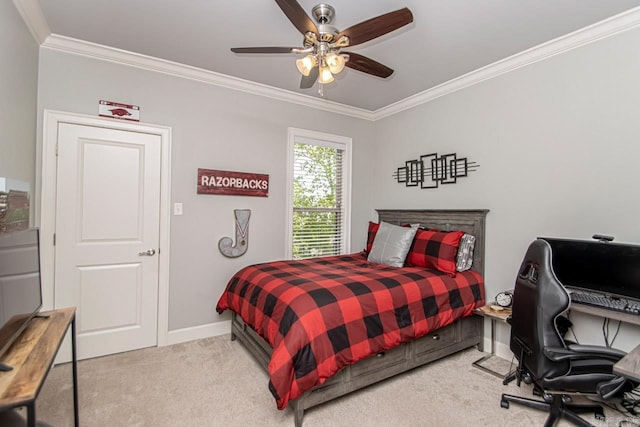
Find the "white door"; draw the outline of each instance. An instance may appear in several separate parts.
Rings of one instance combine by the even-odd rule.
[[[66,123],[60,123],[58,130],[57,182],[56,189],[54,307],[77,306],[77,320],[78,358],[88,358],[157,345],[158,281],[158,253],[159,247],[161,140],[160,135]]]

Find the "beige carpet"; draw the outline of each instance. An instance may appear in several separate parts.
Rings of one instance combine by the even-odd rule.
[[[291,409],[278,411],[267,387],[268,377],[239,342],[232,342],[227,335],[160,348],[152,348],[79,362],[80,423],[84,427],[151,426],[155,427],[200,426],[295,426]],[[513,383],[505,387],[499,379],[470,365],[483,354],[473,348],[305,412],[303,427],[372,426],[542,426],[547,415],[512,404],[508,410],[499,406],[501,392],[531,396],[530,388],[524,384],[520,389]],[[53,368],[37,402],[37,417],[56,427],[73,426],[72,413],[71,369],[69,364]],[[617,426],[623,415],[607,408],[607,422],[600,422],[585,414],[596,426]],[[506,371],[510,364],[503,360],[500,368]]]

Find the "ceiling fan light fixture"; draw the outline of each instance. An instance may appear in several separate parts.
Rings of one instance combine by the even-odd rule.
[[[330,72],[335,75],[339,73],[344,69],[346,62],[344,57],[334,52],[331,52],[326,55],[325,59],[326,63],[329,68]]]
[[[296,65],[300,73],[305,76],[309,76],[311,71],[317,64],[317,59],[312,55],[308,55],[304,57],[296,60]]]
[[[321,66],[319,70],[318,83],[321,84],[328,84],[334,81],[334,78],[328,66]]]
[[[303,47],[255,47],[231,48],[232,52],[242,54],[250,53],[259,54],[287,54],[306,55],[296,61],[296,67],[303,76],[300,83],[300,89],[308,89],[317,81],[319,85],[319,92],[322,96],[322,86],[334,82],[334,75],[338,74],[347,66],[354,70],[385,79],[393,74],[393,69],[365,56],[356,53],[340,52],[344,48],[356,46],[390,33],[413,22],[413,13],[406,7],[366,20],[340,31],[332,25],[335,14],[334,8],[327,4],[321,3],[312,9],[313,21],[297,0],[276,0],[277,4],[289,20],[304,37]]]

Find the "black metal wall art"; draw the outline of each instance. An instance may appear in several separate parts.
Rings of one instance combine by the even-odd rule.
[[[429,154],[423,155],[418,159],[405,161],[405,166],[397,168],[393,175],[394,179],[399,183],[403,183],[408,187],[418,187],[425,189],[438,188],[439,184],[452,184],[456,183],[458,178],[467,177],[469,173],[475,171],[480,166],[475,162],[469,162],[466,157],[460,158],[454,153],[438,156],[437,152]]]

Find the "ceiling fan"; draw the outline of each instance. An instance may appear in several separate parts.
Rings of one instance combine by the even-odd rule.
[[[330,83],[334,80],[334,75],[339,73],[346,67],[386,79],[393,73],[392,69],[372,59],[356,53],[343,51],[342,49],[360,44],[371,40],[393,31],[413,22],[413,15],[407,7],[359,23],[340,32],[331,24],[335,15],[335,9],[327,4],[318,4],[312,10],[312,15],[316,22],[315,24],[296,0],[275,0],[278,5],[293,24],[304,36],[303,47],[251,47],[231,48],[232,52],[243,54],[267,54],[274,53],[278,54],[289,53],[306,55],[295,62],[302,76],[300,88],[307,89],[313,86],[318,81],[322,95],[322,85]]]

